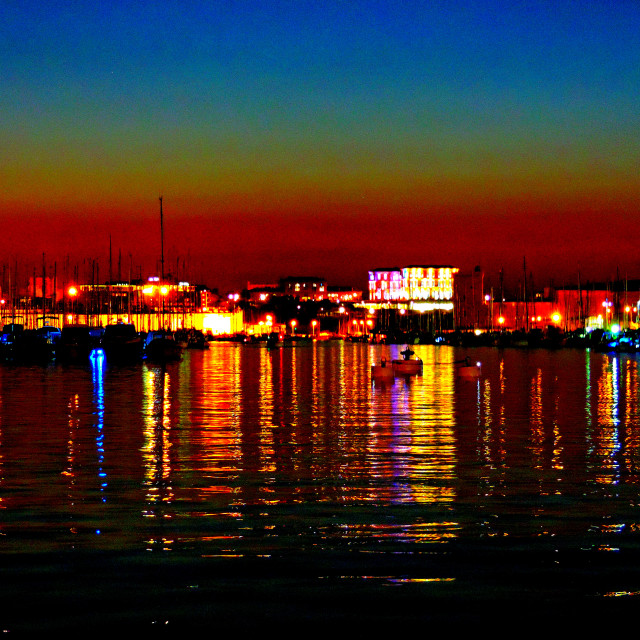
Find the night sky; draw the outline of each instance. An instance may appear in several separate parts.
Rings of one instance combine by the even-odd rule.
[[[367,269],[415,264],[452,264],[468,271],[478,264],[494,275],[503,267],[507,281],[521,276],[524,256],[537,284],[611,276],[617,272],[640,278],[640,3],[635,0],[520,2],[437,2],[316,1],[210,2],[113,1],[97,2],[3,0],[0,4],[0,225],[0,258],[5,265],[42,261],[101,262],[101,273],[107,274],[111,237],[112,257],[147,274],[154,270],[160,254],[159,195],[163,195],[167,270],[223,290],[292,275],[322,275],[332,284],[366,285]]]

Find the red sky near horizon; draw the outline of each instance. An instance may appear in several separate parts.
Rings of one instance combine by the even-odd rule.
[[[508,2],[414,3],[399,9],[396,3],[279,2],[241,4],[121,2],[59,8],[35,1],[0,7],[3,90],[0,103],[5,135],[0,153],[0,255],[5,266],[49,263],[100,261],[100,274],[108,274],[109,242],[113,258],[149,276],[158,266],[160,244],[158,195],[164,199],[166,269],[224,290],[293,275],[319,275],[333,284],[365,285],[369,268],[414,264],[451,264],[470,271],[477,263],[494,276],[503,267],[507,280],[520,278],[524,256],[536,282],[611,278],[617,271],[640,278],[635,242],[640,226],[640,5],[622,0],[618,3],[512,3]]]

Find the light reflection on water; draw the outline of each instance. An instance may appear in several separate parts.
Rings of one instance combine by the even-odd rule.
[[[370,367],[383,355],[394,358],[402,348],[337,342],[278,349],[215,343],[206,352],[188,352],[181,363],[113,368],[99,357],[85,367],[0,367],[0,550],[7,559],[27,554],[108,551],[124,558],[142,551],[150,558],[170,556],[194,570],[203,562],[271,562],[269,585],[290,575],[311,590],[319,579],[378,580],[425,588],[441,597],[484,598],[489,573],[494,596],[530,593],[532,574],[538,593],[593,598],[639,592],[640,576],[601,555],[633,557],[638,551],[639,385],[636,357],[575,351],[475,350],[472,357],[483,362],[480,380],[458,378],[454,364],[467,354],[461,349],[414,345],[425,366],[422,374],[381,384],[370,379]],[[558,563],[561,552],[582,554],[585,565],[597,554],[603,578],[578,581],[583,562]],[[250,565],[253,580],[263,580],[262,564]],[[282,562],[301,561],[300,565],[280,573]],[[99,589],[118,590],[117,577]],[[203,580],[218,581],[219,567]],[[48,572],[48,578],[55,589],[56,574]]]

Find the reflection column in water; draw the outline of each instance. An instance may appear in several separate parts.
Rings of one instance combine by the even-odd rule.
[[[145,415],[143,457],[145,468],[145,484],[147,488],[148,509],[142,515],[151,518],[171,518],[172,514],[165,512],[164,507],[173,501],[173,493],[170,480],[171,475],[170,452],[170,380],[165,366],[151,366],[145,365],[143,369],[144,411]],[[158,539],[152,539],[151,543],[162,543],[167,549],[173,541],[162,537]]]
[[[427,503],[452,501],[455,496],[454,485],[456,462],[454,399],[454,375],[452,351],[441,347],[420,347],[418,354],[424,362],[422,375],[403,379],[386,389],[371,387],[370,442],[369,452],[372,476],[385,481],[377,484],[377,491],[388,491],[387,496],[377,495],[376,500],[384,498],[397,502],[414,502]],[[394,478],[403,478],[405,482],[395,482]]]
[[[91,355],[90,361],[91,363],[93,387],[93,399],[95,407],[95,412],[96,420],[95,424],[96,434],[96,446],[98,470],[98,475],[100,483],[100,490],[102,494],[102,501],[106,503],[106,496],[104,493],[107,487],[107,476],[104,466],[105,457],[104,428],[104,415],[105,411],[104,394],[104,380],[105,358],[103,350],[95,350]]]
[[[621,446],[619,407],[620,401],[620,358],[616,355],[603,357],[601,374],[598,383],[598,429],[594,442],[596,481],[601,484],[616,484],[620,481],[621,463],[619,458]]]

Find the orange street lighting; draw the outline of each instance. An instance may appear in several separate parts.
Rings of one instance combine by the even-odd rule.
[[[68,295],[72,297],[75,297],[78,293],[78,291],[76,287],[74,286],[70,286],[68,290]]]

